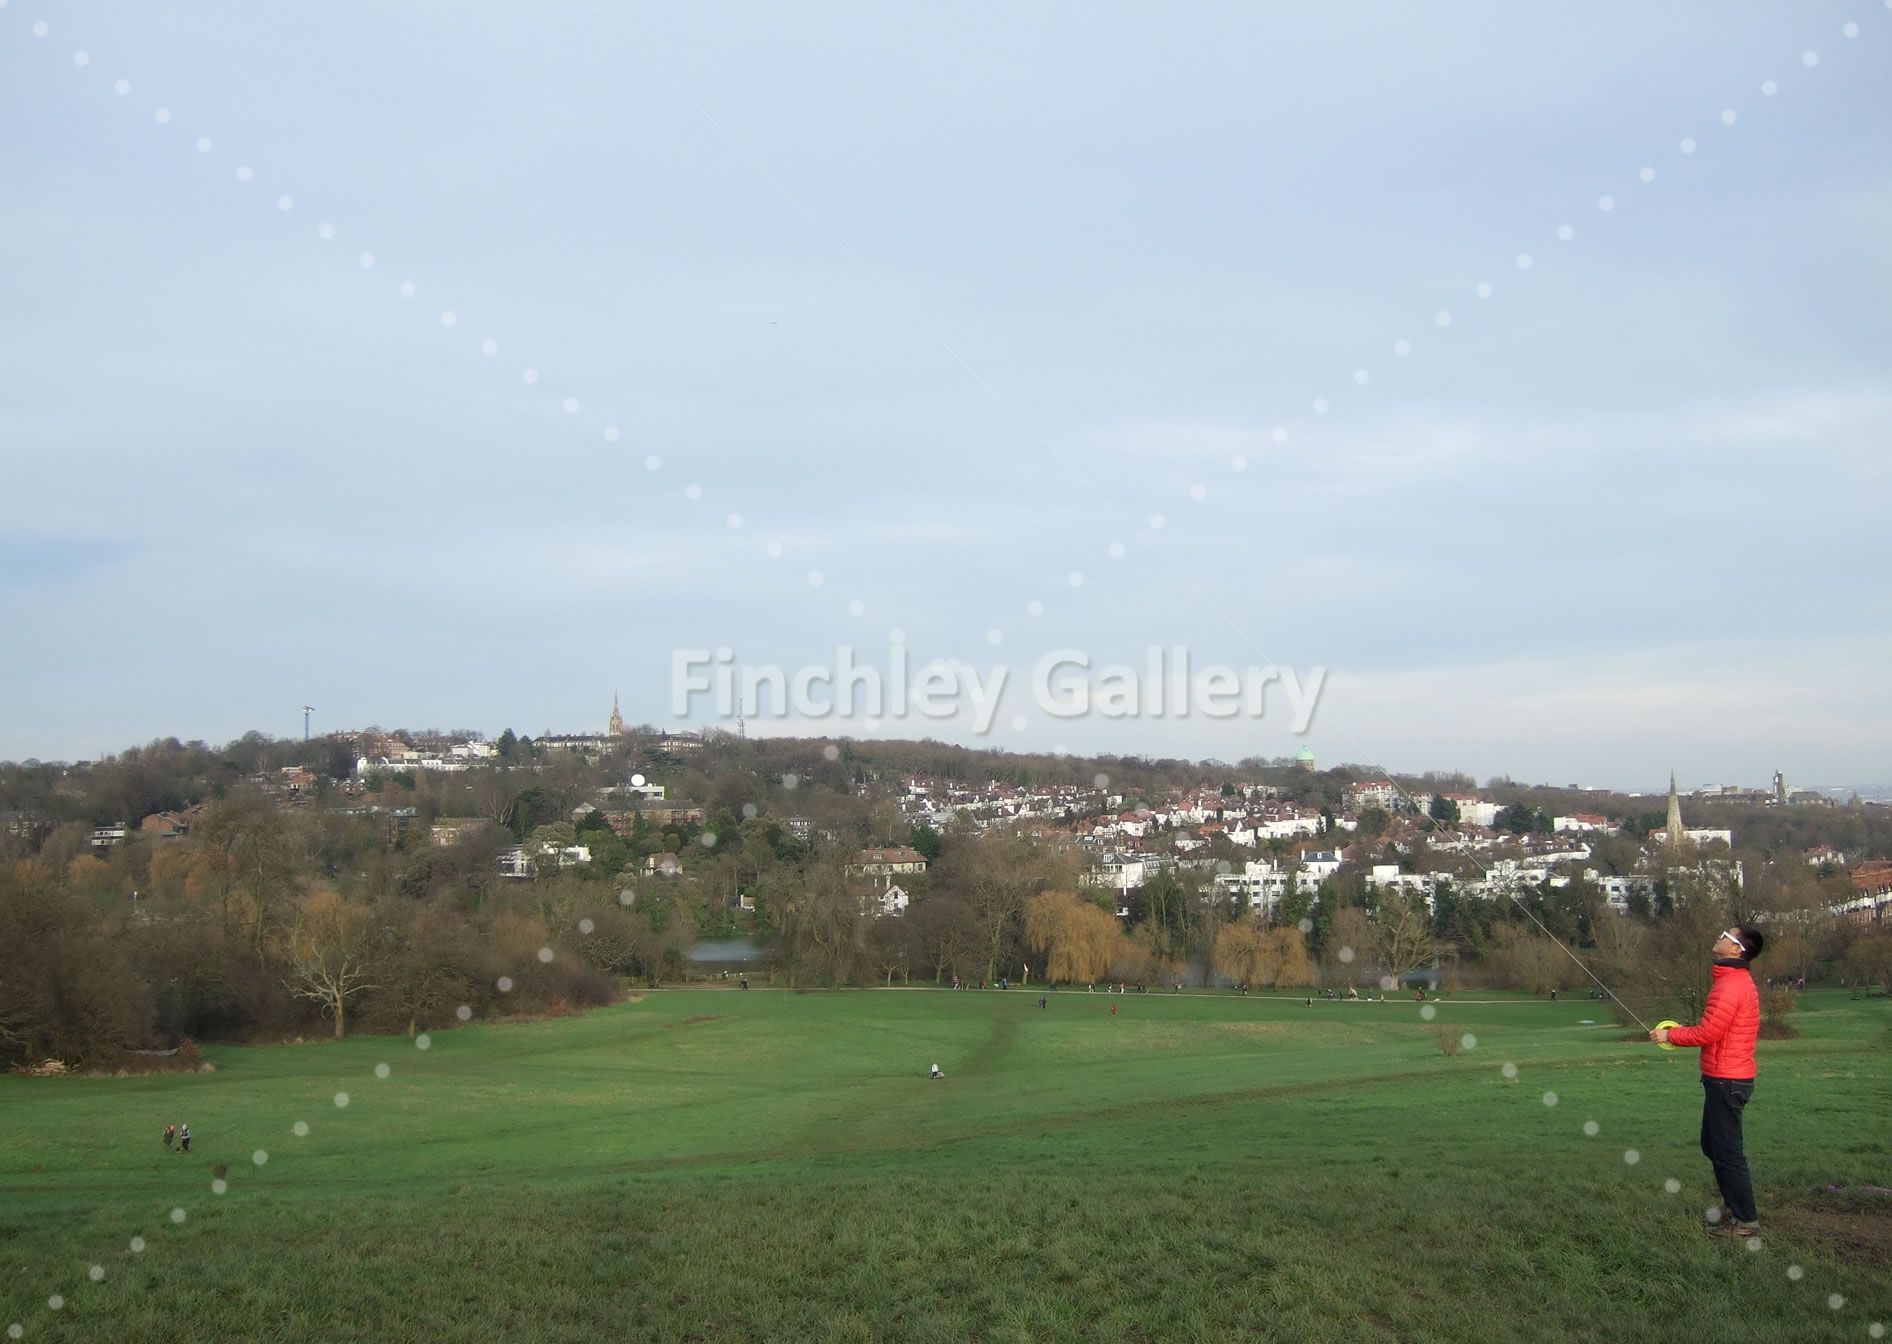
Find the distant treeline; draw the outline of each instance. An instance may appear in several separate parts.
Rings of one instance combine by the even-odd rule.
[[[906,775],[1080,786],[1159,801],[1175,789],[1273,783],[1293,800],[1332,811],[1344,804],[1349,771],[1301,771],[1284,762],[1212,763],[1009,755],[928,743],[836,743],[714,735],[689,753],[665,751],[657,734],[636,729],[596,760],[503,735],[499,762],[460,773],[397,772],[357,781],[352,742],[244,738],[220,748],[163,741],[88,766],[0,765],[0,1060],[122,1067],[127,1052],[196,1039],[271,1039],[315,1033],[436,1030],[494,1014],[560,1013],[607,1001],[628,982],[682,979],[699,936],[749,935],[767,948],[757,974],[798,985],[1037,981],[1246,984],[1259,988],[1399,988],[1410,975],[1545,991],[1588,983],[1553,937],[1648,1004],[1686,1009],[1717,922],[1770,915],[1779,933],[1762,970],[1779,977],[1882,983],[1890,974],[1886,935],[1824,917],[1838,880],[1813,874],[1797,856],[1802,821],[1827,824],[1820,841],[1868,849],[1883,839],[1873,818],[1847,809],[1743,809],[1734,824],[1749,878],[1743,887],[1704,875],[1662,879],[1655,899],[1619,917],[1587,880],[1491,902],[1443,889],[1430,910],[1421,898],[1375,894],[1365,877],[1374,862],[1410,869],[1424,857],[1423,837],[1398,847],[1382,825],[1330,879],[1273,907],[1265,920],[1210,885],[1213,868],[1163,874],[1124,896],[1084,884],[1093,855],[1067,835],[910,826],[892,800]],[[898,877],[911,901],[903,917],[878,917],[878,881],[849,866],[862,846],[911,844],[931,860],[927,873]],[[635,770],[701,809],[702,820],[649,823],[631,807],[608,819],[592,804]],[[1628,871],[1639,855],[1632,838],[1597,842],[1600,872]],[[1215,836],[1206,857],[1234,869],[1256,855]],[[1770,822],[1783,838],[1777,863],[1750,847]],[[1520,813],[1565,805],[1557,797],[1516,791]],[[189,813],[187,826],[139,824],[145,816]],[[309,771],[313,782],[284,791],[283,768]],[[1412,780],[1415,789],[1464,788],[1468,780]],[[122,821],[130,832],[114,844],[93,829]],[[582,845],[591,862],[565,862]]]

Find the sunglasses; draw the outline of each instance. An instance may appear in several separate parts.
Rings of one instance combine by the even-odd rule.
[[[1744,945],[1736,931],[1730,930],[1720,934],[1713,946],[1718,947],[1720,942],[1725,939],[1734,943],[1739,948],[1744,949]]]

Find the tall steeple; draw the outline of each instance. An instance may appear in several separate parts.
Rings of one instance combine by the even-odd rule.
[[[621,736],[624,730],[624,725],[619,706],[617,693],[614,692],[613,705],[608,724],[608,732],[611,737]]]
[[[1678,792],[1674,773],[1672,769],[1671,776],[1671,786],[1669,791],[1666,830],[1666,842],[1670,848],[1679,848],[1686,838],[1681,818]]]

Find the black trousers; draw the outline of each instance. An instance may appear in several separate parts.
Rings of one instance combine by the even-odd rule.
[[[1742,1114],[1754,1091],[1754,1081],[1724,1079],[1702,1076],[1705,1095],[1700,1140],[1702,1153],[1710,1160],[1724,1202],[1735,1220],[1744,1223],[1758,1222],[1758,1215],[1750,1172],[1744,1153],[1742,1133]]]

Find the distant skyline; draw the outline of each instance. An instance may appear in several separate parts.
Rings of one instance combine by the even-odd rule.
[[[1568,778],[1533,776],[1502,768],[1483,773],[1436,763],[1410,763],[1341,756],[1325,758],[1316,753],[1316,768],[1324,770],[1346,765],[1382,769],[1392,774],[1415,777],[1429,773],[1470,775],[1481,788],[1489,779],[1507,777],[1521,786],[1607,790],[1629,796],[1663,797],[1668,792],[1668,777],[1652,782],[1607,778]],[[378,730],[384,732],[472,732],[491,742],[510,729],[517,737],[534,739],[547,735],[605,732],[601,724],[573,724],[526,728],[515,722],[496,728],[428,720],[408,723],[378,722],[314,729],[313,738]],[[781,720],[744,725],[751,737],[851,740],[861,742],[926,741],[889,730],[825,732],[817,721]],[[1844,802],[1856,791],[1863,801],[1892,801],[1892,780],[1812,780],[1784,770],[1789,788],[1822,791]],[[1078,758],[1133,755],[1235,764],[1243,757],[1200,755],[1171,751],[1134,751],[1105,744],[1092,749],[1073,750],[1061,743],[1054,754],[1068,754]],[[1728,786],[1772,788],[1773,770],[1763,778],[1684,778],[1686,763],[1676,771],[1682,795]],[[1000,750],[1024,757],[1034,751],[969,735],[943,736],[931,733],[930,739],[977,750]],[[165,733],[72,760],[93,761],[158,739],[201,740],[214,748],[232,739],[197,739],[183,734]],[[650,726],[673,732],[736,728],[718,721],[642,725],[627,718],[627,727]],[[298,740],[301,734],[256,729],[277,740]],[[1252,753],[1271,760],[1290,761],[1300,748],[1289,754]]]
[[[879,729],[1016,750],[1344,760],[1627,787],[1681,770],[1718,783],[1892,778],[1892,604],[1882,526],[1892,500],[1892,138],[1892,8],[1850,0],[1737,10],[1699,0],[1526,11],[1482,0],[1439,14],[1392,3],[1085,14],[981,4],[930,11],[463,6],[151,9],[119,0],[0,7],[0,151],[0,463],[9,486],[0,508],[0,758],[84,759],[154,737],[299,736],[304,703],[326,723],[600,727],[615,688],[627,720],[668,725],[670,650],[721,646],[786,667],[828,658],[838,643],[1026,673],[1051,648],[1133,663],[1148,644],[1187,645],[1199,664],[1324,666],[1330,679],[1304,738],[1284,721],[1057,719],[1009,709],[979,741],[955,720]]]

